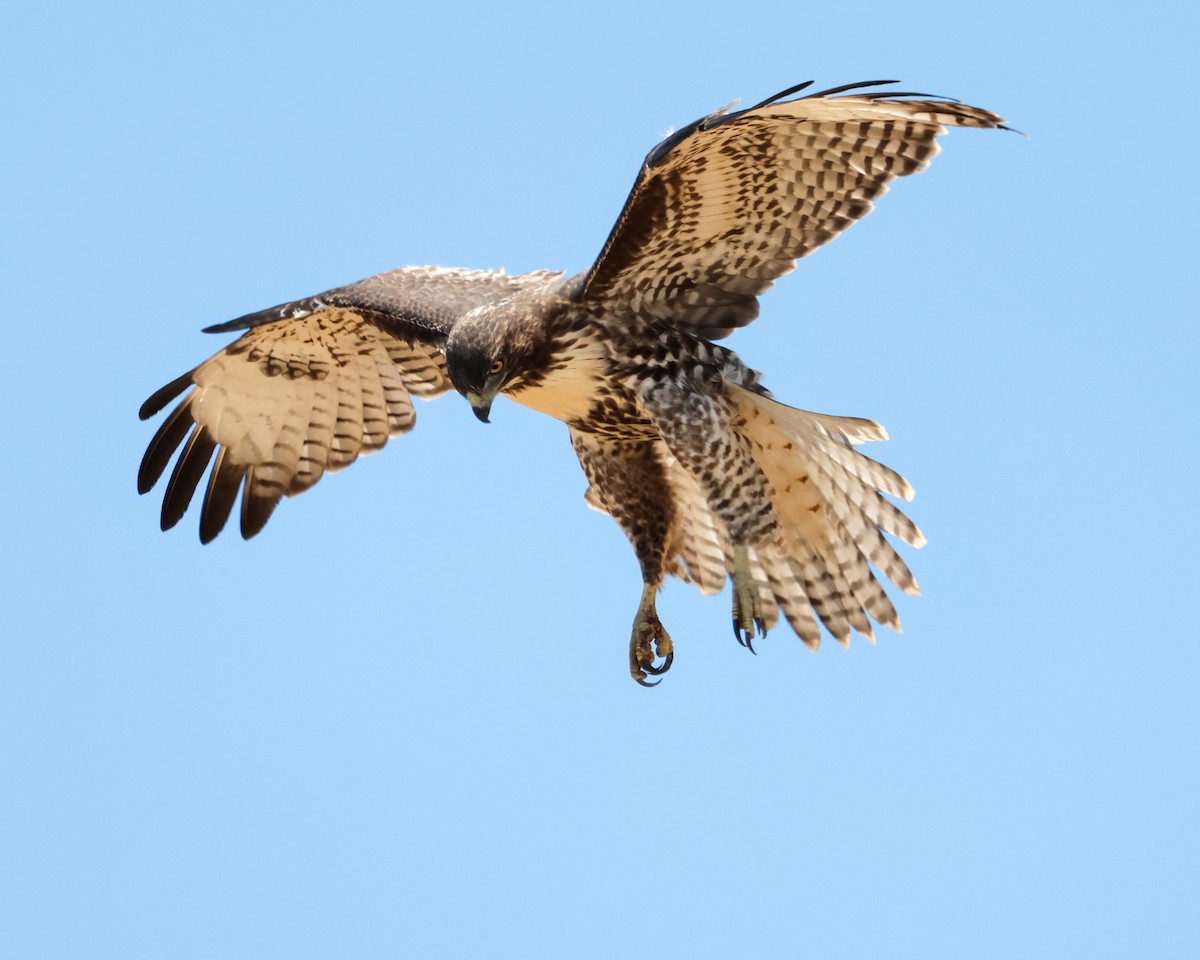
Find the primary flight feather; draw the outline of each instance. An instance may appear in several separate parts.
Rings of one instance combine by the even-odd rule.
[[[911,499],[912,489],[902,477],[854,448],[887,435],[872,421],[811,413],[778,404],[734,352],[713,342],[758,316],[758,297],[801,258],[867,214],[893,178],[924,170],[948,126],[1006,129],[996,114],[952,100],[872,89],[880,80],[797,97],[805,83],[744,111],[720,110],[682,128],[651,150],[596,262],[580,275],[536,271],[525,275],[435,267],[405,267],[208,328],[210,332],[246,331],[227,348],[150,396],[139,413],[146,420],[186,393],[155,434],[142,461],[137,487],[144,494],[158,482],[181,445],[163,496],[162,529],[178,523],[208,470],[200,517],[200,539],[207,543],[222,530],[241,494],[240,525],[244,538],[259,533],[282,497],[299,493],[415,424],[412,396],[430,398],[455,388],[485,423],[498,394],[563,421],[589,483],[586,502],[615,518],[633,545],[645,582],[628,646],[631,675],[646,686],[671,666],[674,647],[655,610],[655,596],[667,573],[714,593],[732,578],[734,635],[747,647],[782,616],[813,649],[824,630],[845,645],[854,631],[873,639],[872,622],[900,629],[896,612],[871,566],[905,592],[917,593],[916,581],[885,533],[917,547],[924,537],[889,497]]]

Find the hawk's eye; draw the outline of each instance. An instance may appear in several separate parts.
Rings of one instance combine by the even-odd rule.
[[[492,376],[500,373],[504,370],[505,365],[503,359],[497,358],[492,364],[489,371]]]

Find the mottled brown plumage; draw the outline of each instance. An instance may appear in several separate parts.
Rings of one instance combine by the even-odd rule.
[[[428,398],[455,387],[484,421],[498,393],[564,422],[589,483],[587,502],[614,517],[633,544],[645,581],[630,643],[630,672],[641,684],[670,667],[674,645],[655,613],[654,595],[668,573],[715,593],[732,579],[734,633],[746,647],[781,617],[814,649],[824,629],[844,644],[853,630],[872,639],[872,621],[899,629],[897,613],[872,571],[872,565],[905,592],[916,593],[916,582],[885,534],[918,546],[924,538],[888,497],[912,498],[904,478],[853,449],[887,434],[873,422],[811,413],[777,404],[733,352],[713,342],[756,318],[759,295],[801,258],[868,213],[891,179],[925,168],[946,126],[1001,127],[1000,118],[985,110],[922,95],[857,92],[865,83],[792,99],[807,83],[742,112],[718,111],[674,133],[649,153],[623,210],[593,267],[574,278],[544,271],[515,277],[497,272],[410,266],[210,328],[212,332],[245,331],[235,343],[149,397],[140,416],[153,416],[190,388],[151,441],[138,476],[141,493],[154,486],[181,445],[163,500],[162,528],[177,524],[211,463],[200,515],[201,540],[208,542],[223,528],[241,492],[241,532],[246,538],[260,532],[276,505],[414,425],[413,395]]]

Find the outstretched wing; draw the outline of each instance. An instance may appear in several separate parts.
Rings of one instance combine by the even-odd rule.
[[[207,329],[211,332],[248,331],[231,345],[153,394],[140,408],[141,419],[152,417],[187,389],[192,388],[162,424],[145,453],[138,476],[138,491],[145,494],[157,483],[178,447],[184,445],[171,473],[163,501],[161,524],[164,531],[179,522],[215,454],[201,510],[201,542],[211,541],[224,526],[242,489],[241,532],[247,539],[261,530],[281,498],[307,490],[327,472],[342,469],[361,455],[381,448],[389,437],[409,431],[416,421],[411,396],[434,397],[450,389],[442,347],[456,319],[475,307],[526,288],[556,283],[561,275],[542,272],[513,277],[500,272],[411,267],[385,273],[308,299],[291,302]]]
[[[729,114],[729,107],[694,122],[666,139],[649,153],[622,212],[575,298],[582,300],[616,299],[637,313],[660,317],[708,339],[720,338],[757,317],[757,297],[804,256],[865,216],[893,178],[921,171],[938,150],[935,140],[951,126],[1007,129],[996,114],[947,99],[924,99],[924,94],[875,92],[835,95],[894,80],[853,84],[790,100],[783,99],[811,85],[811,80],[746,110]]]

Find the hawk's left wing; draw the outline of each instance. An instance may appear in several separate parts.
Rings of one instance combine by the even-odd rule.
[[[346,467],[360,455],[381,448],[391,436],[410,431],[416,419],[411,396],[434,397],[451,388],[442,347],[456,319],[473,308],[528,288],[558,283],[561,275],[542,271],[515,277],[499,272],[409,266],[209,328],[209,332],[247,331],[224,350],[154,393],[141,407],[140,417],[147,420],[191,388],[159,428],[146,451],[138,475],[138,492],[147,493],[158,481],[181,445],[164,497],[160,523],[165,531],[181,520],[206,470],[212,465],[200,514],[200,539],[207,543],[223,529],[241,490],[241,533],[246,539],[260,531],[281,499],[307,490],[326,473]]]
[[[867,214],[893,178],[922,170],[937,151],[936,139],[950,126],[1003,128],[1001,118],[986,110],[944,99],[910,99],[924,94],[872,92],[841,96],[835,94],[892,81],[871,81],[784,100],[810,84],[802,84],[749,109],[730,114],[727,108],[690,124],[658,144],[647,157],[631,193],[601,253],[580,287],[577,300],[613,299],[627,304],[633,312],[665,319],[708,339],[722,337],[758,316],[757,298],[802,258]]]

